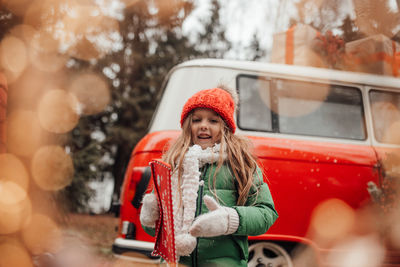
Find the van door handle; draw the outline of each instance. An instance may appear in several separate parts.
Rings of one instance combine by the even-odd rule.
[[[137,209],[140,207],[143,196],[146,191],[148,185],[151,177],[151,169],[148,165],[144,170],[140,180],[136,187],[136,191],[132,201],[131,202],[132,205]]]
[[[372,200],[376,203],[380,202],[380,201],[382,194],[382,190],[377,186],[375,182],[371,181],[370,180],[367,184],[367,190],[370,195]]]

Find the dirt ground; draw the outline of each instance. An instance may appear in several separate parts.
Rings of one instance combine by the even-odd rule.
[[[117,235],[118,219],[112,214],[97,215],[83,214],[67,214],[63,227],[70,235],[74,235],[86,244],[91,247],[96,254],[97,255],[105,259],[112,258],[112,253],[111,249],[113,242]]]
[[[77,253],[81,255],[83,250],[84,252],[86,260],[90,259],[90,266],[109,267],[154,266],[161,266],[158,264],[153,264],[128,261],[114,257],[111,250],[113,242],[117,235],[118,219],[112,214],[97,215],[83,214],[70,214],[65,217],[62,227],[67,238],[71,239],[73,244],[74,250],[78,248],[79,252],[74,252],[74,258]]]

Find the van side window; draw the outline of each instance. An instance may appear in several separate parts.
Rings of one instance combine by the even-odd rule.
[[[272,131],[272,118],[271,111],[268,104],[271,102],[270,95],[270,81],[265,79],[252,76],[241,76],[238,80],[238,86],[240,101],[239,99],[238,119],[238,123],[240,128],[244,129],[262,131]]]
[[[369,93],[373,123],[374,131],[376,140],[383,143],[400,144],[399,132],[400,130],[400,94],[392,92],[384,91],[371,90]]]
[[[261,77],[240,75],[238,78],[238,88],[240,100],[238,123],[239,127],[248,130],[254,130],[269,131],[287,134],[293,134],[361,140],[366,140],[366,133],[361,91],[357,88],[353,87],[338,85],[282,79],[261,79]],[[265,126],[268,122],[269,126]]]

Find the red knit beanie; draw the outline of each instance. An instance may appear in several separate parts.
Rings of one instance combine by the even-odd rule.
[[[182,111],[181,115],[181,119],[180,123],[182,128],[184,121],[190,112],[196,108],[208,108],[214,111],[219,114],[233,133],[235,133],[236,127],[234,119],[235,104],[234,100],[229,92],[223,89],[219,88],[210,89],[202,90],[194,94],[185,104]]]

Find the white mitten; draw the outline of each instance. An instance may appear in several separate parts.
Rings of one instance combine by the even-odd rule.
[[[159,218],[159,209],[156,196],[152,193],[144,195],[142,203],[143,203],[140,214],[140,221],[142,225],[149,227],[155,227],[155,223]]]
[[[195,248],[197,243],[196,241],[197,241],[195,237],[194,237],[189,234],[179,234],[181,235],[177,235],[175,239],[176,247],[176,254],[179,256],[189,256]]]
[[[224,235],[228,235],[234,233],[237,229],[239,225],[239,217],[235,209],[227,207],[221,206],[211,197],[206,195],[203,199],[210,212],[203,214],[196,218],[189,231],[192,236],[199,237],[210,237]]]

